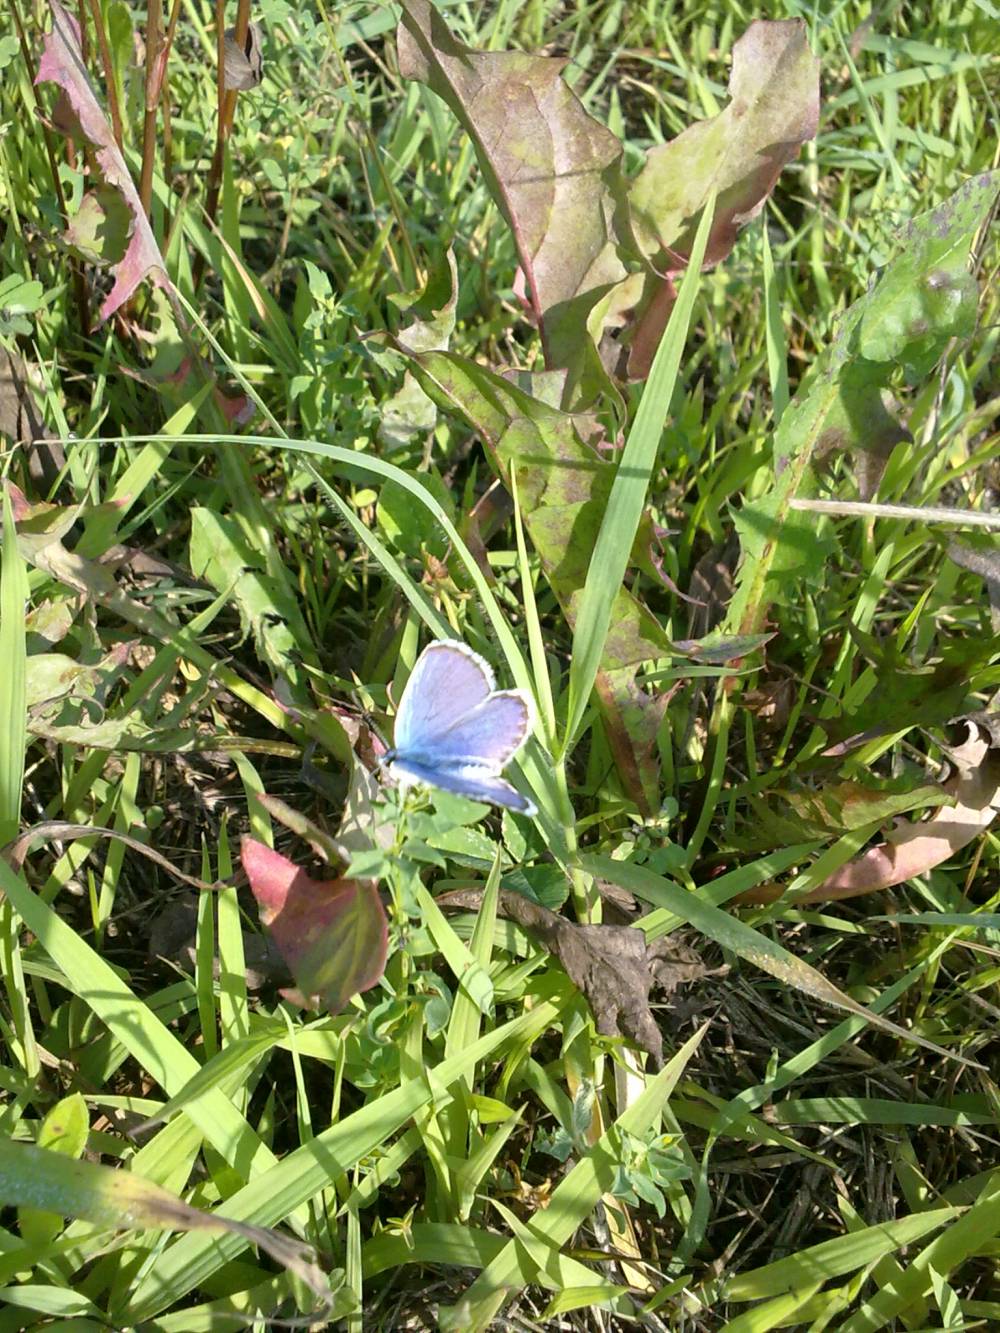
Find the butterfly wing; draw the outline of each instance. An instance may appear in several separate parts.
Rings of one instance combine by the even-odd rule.
[[[490,668],[482,658],[457,640],[443,640],[431,644],[421,653],[405,686],[397,711],[394,729],[394,746],[395,750],[422,752],[428,742],[486,699],[493,689],[494,679]]]
[[[389,766],[392,774],[403,785],[418,783],[438,788],[470,799],[500,806],[531,817],[536,813],[536,805],[504,779],[471,764],[448,767],[432,767],[412,760],[396,758]]]
[[[412,757],[431,766],[452,767],[463,764],[485,769],[498,774],[522,746],[533,726],[533,710],[529,696],[521,690],[495,691],[463,714],[452,715],[452,719],[434,734],[424,738],[422,744],[415,744],[406,752]]]

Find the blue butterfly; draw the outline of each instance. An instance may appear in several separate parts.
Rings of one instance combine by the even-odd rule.
[[[531,816],[537,811],[534,804],[500,776],[503,768],[522,746],[533,728],[534,714],[531,698],[524,689],[495,690],[494,676],[488,664],[462,642],[442,639],[427,646],[416,662],[402,694],[395,719],[394,745],[382,761],[401,786],[416,783],[432,786],[475,800],[495,804]]]

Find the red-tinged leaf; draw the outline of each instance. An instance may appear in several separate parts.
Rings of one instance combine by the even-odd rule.
[[[596,302],[627,275],[618,256],[613,228],[616,197],[622,189],[620,140],[590,115],[561,75],[566,59],[512,52],[478,51],[460,43],[428,0],[402,0],[402,19],[397,36],[401,73],[428,84],[448,105],[474,143],[490,190],[512,231],[526,281],[531,314],[540,329],[548,367],[566,367],[578,352],[590,313]]]
[[[242,863],[260,910],[261,921],[270,931],[302,994],[314,998],[331,1013],[337,1013],[354,995],[375,985],[383,974],[387,952],[387,921],[376,888],[371,882],[344,879],[314,881],[289,860],[253,838],[244,838],[241,848]]]
[[[124,256],[113,268],[115,279],[112,289],[101,307],[101,317],[106,319],[127,302],[146,275],[172,296],[174,290],[167,274],[166,267],[127,166],[115,142],[110,125],[89,79],[82,57],[79,25],[57,0],[50,0],[53,26],[46,39],[35,83],[53,82],[61,88],[70,105],[85,138],[94,146],[96,158],[106,183],[119,190],[132,216],[132,231]]]
[[[730,253],[740,227],[757,214],[771,192],[783,167],[797,155],[803,142],[816,137],[819,112],[819,63],[809,49],[803,20],[768,21],[754,21],[734,46],[729,105],[717,116],[690,126],[672,141],[650,150],[643,168],[628,191],[634,244],[657,272],[649,281],[631,343],[629,376],[644,379],[674,303],[672,275],[686,265],[699,216],[713,188],[719,193],[705,259],[706,266],[717,264]]]
[[[802,144],[816,135],[819,111],[819,62],[809,49],[803,20],[755,21],[734,45],[729,104],[718,116],[692,125],[669,143],[653,148],[629,192],[633,231],[639,248],[659,271],[681,267],[690,250],[699,216],[713,188],[719,193],[705,263],[716,264],[730,252],[740,226],[759,212],[785,164],[797,155]]]

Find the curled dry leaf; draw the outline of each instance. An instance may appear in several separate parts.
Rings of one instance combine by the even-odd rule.
[[[975,716],[959,720],[965,734],[959,745],[949,751],[955,770],[941,786],[954,803],[939,806],[927,821],[899,821],[882,842],[850,861],[796,902],[805,904],[851,898],[901,884],[936,867],[988,829],[1000,811],[1000,751],[997,718]],[[782,886],[765,885],[740,899],[744,903],[772,902],[781,896]]]
[[[260,24],[249,22],[242,48],[237,41],[235,27],[226,30],[224,48],[224,86],[226,91],[246,91],[259,86],[263,76],[263,62]]]
[[[259,908],[262,923],[269,929],[304,998],[336,1014],[354,995],[375,985],[383,974],[387,952],[387,921],[376,888],[371,882],[345,879],[314,881],[288,859],[255,839],[244,838],[241,848],[242,863]]]
[[[642,930],[632,926],[578,925],[513,891],[501,890],[497,913],[528,931],[554,955],[590,1005],[598,1032],[607,1036],[626,1036],[649,1054],[656,1069],[662,1068],[662,1035],[650,1009],[649,994],[654,985],[668,995],[679,986],[723,970],[707,969],[695,952],[669,935],[648,943]],[[436,900],[441,907],[477,909],[482,899],[482,890],[449,892]]]

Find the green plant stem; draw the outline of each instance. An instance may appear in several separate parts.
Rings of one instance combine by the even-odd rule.
[[[722,790],[725,773],[729,734],[734,711],[733,696],[720,681],[709,729],[710,735],[714,737],[715,743],[706,793],[697,825],[687,845],[687,864],[689,870],[697,858],[709,830]]]

